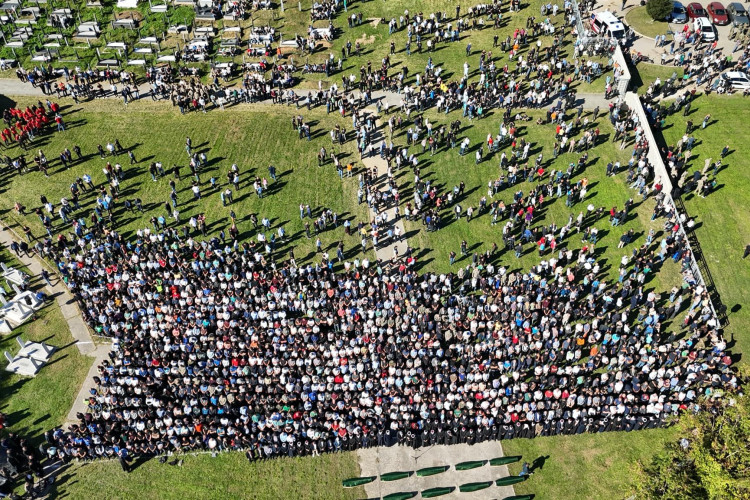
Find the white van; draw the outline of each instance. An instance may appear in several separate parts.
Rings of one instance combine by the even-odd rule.
[[[620,41],[625,39],[626,31],[624,24],[613,14],[607,11],[591,14],[591,28],[594,33],[604,36],[610,36]]]

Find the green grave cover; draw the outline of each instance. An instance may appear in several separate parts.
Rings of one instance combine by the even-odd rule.
[[[441,496],[450,493],[455,490],[455,487],[439,487],[423,490],[421,493],[422,498],[431,498]]]
[[[382,496],[383,500],[407,500],[416,496],[417,492],[397,492],[395,493],[389,494],[383,497]]]
[[[472,469],[483,466],[486,462],[484,459],[479,461],[471,461],[463,462],[456,464],[455,468],[459,471]]]
[[[369,483],[375,480],[377,476],[370,476],[368,477],[363,477],[351,478],[343,480],[342,483],[343,486],[348,488],[357,486]]]
[[[501,486],[507,485],[511,485],[525,481],[528,478],[525,476],[510,476],[502,478],[496,480],[496,485]]]
[[[393,481],[403,479],[408,477],[411,475],[411,471],[396,471],[398,472],[392,472],[379,475],[382,481]]]
[[[459,490],[462,492],[472,492],[484,489],[489,487],[493,483],[490,481],[485,482],[481,482],[467,483],[459,486]]]
[[[436,466],[434,467],[429,467],[417,470],[415,475],[422,477],[429,476],[445,472],[450,466]]]
[[[517,462],[523,457],[520,456],[503,456],[505,457],[500,457],[489,460],[491,466],[497,466],[504,465]]]

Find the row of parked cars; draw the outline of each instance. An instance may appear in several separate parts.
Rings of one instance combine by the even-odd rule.
[[[729,8],[725,8],[723,4],[719,2],[710,2],[705,9],[700,3],[696,2],[689,3],[686,7],[678,1],[673,1],[673,11],[667,16],[667,21],[678,23],[686,23],[692,19],[695,31],[700,32],[703,36],[704,40],[711,41],[715,40],[717,35],[713,25],[723,26],[731,23],[737,27],[749,24],[750,22],[747,11],[742,4],[735,2],[729,4]]]
[[[706,40],[712,41],[716,39],[714,25],[723,26],[730,24],[739,27],[750,24],[747,10],[738,2],[730,3],[726,9],[720,2],[710,2],[705,9],[697,2],[688,3],[687,9],[681,2],[673,1],[673,10],[667,17],[667,21],[682,24],[692,20],[696,30],[701,32]],[[738,71],[728,71],[721,75],[722,80],[725,87],[736,91],[750,91],[750,79],[746,73]]]
[[[736,26],[746,25],[750,23],[748,13],[741,3],[736,2],[730,3],[728,8],[725,8],[723,4],[719,2],[710,2],[704,10],[700,3],[694,2],[688,4],[687,8],[680,2],[674,0],[672,12],[667,17],[667,21],[678,23],[687,23],[690,19],[694,21],[701,18],[707,19],[711,23],[721,26],[730,24],[730,22]]]
[[[695,30],[701,33],[705,41],[714,41],[717,35],[713,25],[723,26],[731,23],[735,26],[739,27],[750,23],[747,11],[740,2],[730,3],[727,9],[719,2],[710,2],[705,10],[699,2],[689,3],[686,8],[680,1],[673,1],[673,11],[668,15],[666,21],[683,24],[692,21]],[[623,43],[626,38],[626,27],[615,15],[608,11],[592,13],[590,23],[593,33],[609,36]]]

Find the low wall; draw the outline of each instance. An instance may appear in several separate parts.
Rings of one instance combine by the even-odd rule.
[[[662,158],[654,135],[650,125],[644,108],[637,94],[633,92],[629,92],[625,94],[624,99],[629,108],[634,110],[642,127],[649,146],[647,157],[654,169],[655,179],[660,181],[663,186],[666,193],[672,195],[673,186],[666,167]]]
[[[620,44],[618,43],[616,46],[613,56],[614,63],[623,71],[622,76],[615,83],[617,87],[618,93],[621,96],[626,96],[629,85],[631,79],[631,75]]]
[[[647,158],[654,170],[654,179],[662,184],[665,200],[675,214],[685,212],[678,209],[672,196],[673,186],[666,166],[662,158],[644,108],[637,94],[628,91],[625,95],[625,102],[629,108],[635,111],[649,145]],[[700,250],[696,253],[690,244],[690,240],[682,224],[680,222],[678,232],[679,236],[684,239],[691,253],[691,262],[690,269],[697,283],[709,292],[709,296],[716,292],[713,286],[709,287],[699,266],[698,259],[703,257]],[[715,304],[711,297],[710,304],[713,315],[718,321],[720,317],[717,313],[719,304]]]

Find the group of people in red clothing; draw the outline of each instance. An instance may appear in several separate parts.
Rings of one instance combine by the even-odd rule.
[[[64,130],[64,125],[58,104],[48,100],[44,105],[40,100],[36,105],[28,106],[24,109],[16,108],[8,108],[3,113],[3,120],[6,125],[0,133],[0,138],[5,146],[9,146],[16,143],[25,148],[27,140],[32,139],[51,123],[50,115],[54,116],[54,121],[57,125],[57,130],[60,131]]]

